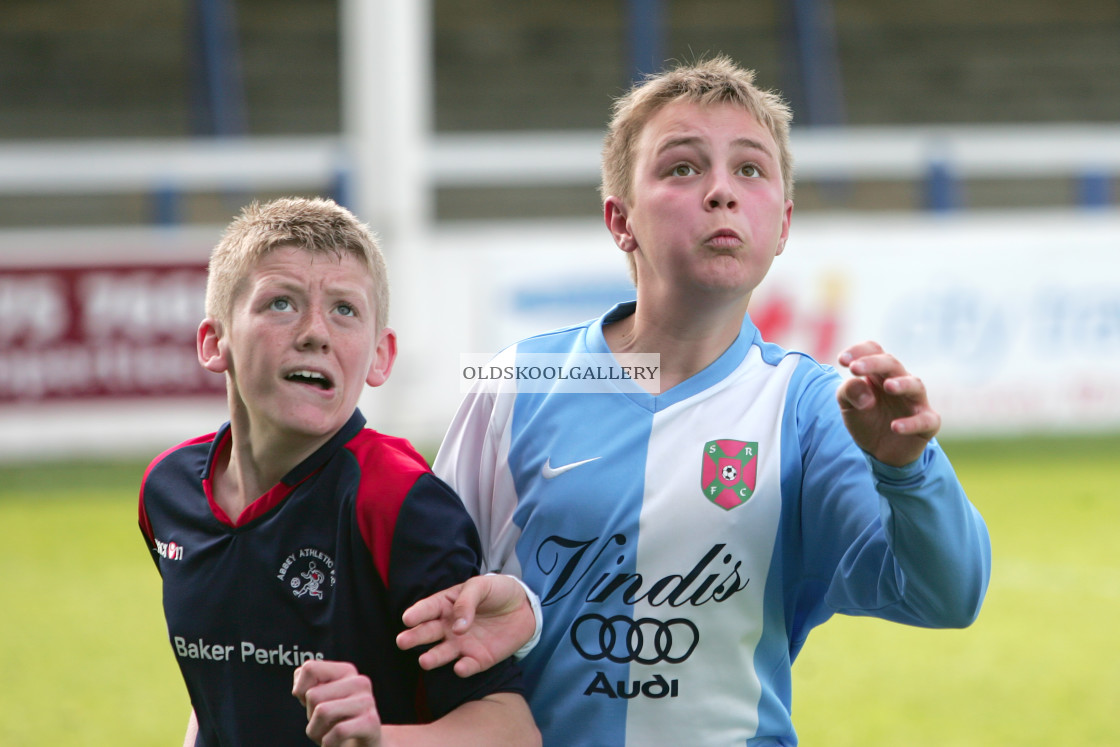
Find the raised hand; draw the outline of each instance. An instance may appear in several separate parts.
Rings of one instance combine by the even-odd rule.
[[[843,382],[837,393],[837,399],[846,425],[856,444],[885,464],[901,466],[917,460],[927,444],[940,429],[941,417],[930,405],[925,387],[921,380],[909,373],[897,359],[883,351],[880,345],[869,341],[852,346],[840,354],[838,362],[852,373],[853,377]]]

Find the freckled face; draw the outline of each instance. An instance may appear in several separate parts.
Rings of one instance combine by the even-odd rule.
[[[635,254],[639,291],[661,297],[665,303],[682,302],[698,293],[749,294],[762,280],[774,259],[785,247],[793,205],[785,199],[777,145],[769,131],[746,110],[731,104],[702,105],[681,100],[666,106],[648,121],[638,140],[631,200],[608,197],[605,218],[621,249]]]
[[[389,329],[377,334],[372,280],[364,263],[350,255],[313,254],[296,247],[279,247],[260,258],[237,297],[226,333],[219,340],[219,349],[235,392],[230,406],[243,409],[254,432],[267,438],[276,435],[326,439],[339,429],[352,414],[364,386],[375,374],[379,361],[379,353]]]

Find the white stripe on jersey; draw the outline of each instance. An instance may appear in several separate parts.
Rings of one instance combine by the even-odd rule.
[[[660,667],[631,664],[631,680],[647,679],[659,668],[666,679],[675,680],[676,697],[668,699],[633,698],[628,706],[626,734],[627,744],[689,744],[695,737],[698,717],[704,719],[703,730],[707,744],[742,744],[757,731],[757,708],[747,709],[744,704],[757,704],[761,688],[752,657],[762,633],[763,599],[781,508],[780,471],[780,432],[786,387],[797,360],[787,357],[771,376],[760,376],[760,350],[753,347],[735,373],[704,392],[656,414],[650,438],[638,555],[638,570],[646,580],[686,574],[691,567],[682,559],[700,559],[716,546],[722,546],[704,572],[718,573],[725,590],[711,589],[717,598],[735,585],[746,586],[721,603],[714,600],[672,608],[667,604],[653,604],[648,597],[634,606],[633,618],[689,619],[699,632],[699,642],[691,656],[679,664]],[[746,503],[726,510],[704,497],[700,478],[704,444],[723,439],[758,443],[756,489]],[[719,395],[729,387],[737,387],[735,402]]]

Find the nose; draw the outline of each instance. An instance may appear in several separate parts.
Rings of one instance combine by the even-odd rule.
[[[705,197],[705,205],[710,210],[722,208],[733,209],[737,206],[737,199],[729,176],[716,171],[712,173],[710,185]]]
[[[304,312],[296,342],[298,348],[302,350],[313,350],[318,349],[327,350],[329,346],[329,333],[325,316],[323,312],[314,307]]]

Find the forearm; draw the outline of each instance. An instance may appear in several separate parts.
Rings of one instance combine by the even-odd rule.
[[[197,718],[195,712],[192,707],[184,740],[183,747],[192,747],[196,744],[198,732],[198,727]]]
[[[888,543],[897,561],[904,601],[920,616],[925,624],[947,627],[962,627],[974,621],[985,594],[990,574],[991,556],[989,535],[983,519],[968,499],[944,453],[937,446],[930,446],[916,464],[895,468],[872,462],[876,488],[883,500],[881,510]]]
[[[535,747],[541,745],[541,739],[526,702],[521,696],[513,693],[497,693],[479,700],[467,702],[435,722],[421,725],[383,725],[381,747],[445,747],[450,744],[462,747],[493,747],[493,745]]]
[[[916,461],[898,468],[879,462],[856,443],[831,400],[828,377],[807,380],[798,400],[795,417],[783,424],[785,439],[799,444],[801,462],[784,477],[788,484],[799,487],[804,502],[798,540],[804,543],[808,577],[829,578],[824,602],[829,613],[872,616],[925,627],[960,627],[973,621],[986,591],[990,570],[990,543],[984,522],[969,500],[937,441],[929,442]]]

